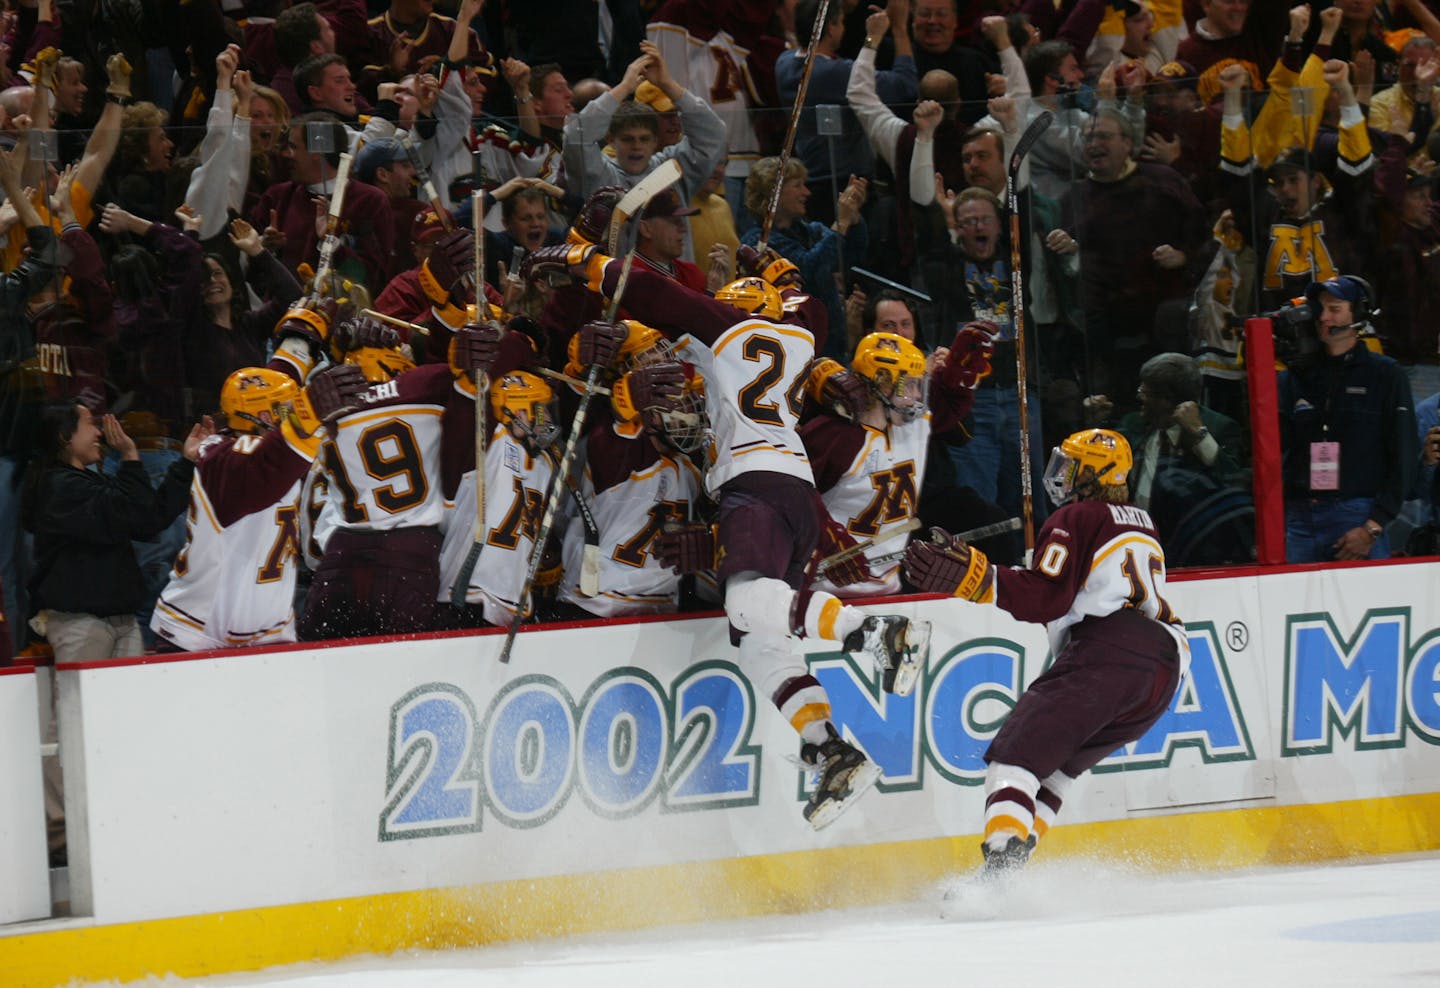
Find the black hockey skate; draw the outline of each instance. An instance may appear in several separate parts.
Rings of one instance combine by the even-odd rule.
[[[1016,879],[1025,866],[1037,843],[1037,835],[1031,834],[1026,840],[1012,835],[1002,848],[996,849],[983,842],[981,846],[984,862],[979,870],[951,887],[943,895],[941,905],[941,918],[949,920],[977,920],[994,918],[999,912]]]
[[[1016,836],[1011,836],[1003,848],[996,850],[983,841],[981,846],[984,862],[977,877],[980,881],[1002,882],[1011,880],[1026,864],[1037,843],[1037,836],[1032,833],[1024,840]]]
[[[880,768],[857,748],[840,737],[832,725],[826,724],[828,738],[821,744],[802,743],[801,760],[805,766],[814,770],[818,777],[816,787],[803,810],[804,817],[816,831],[833,822],[876,782],[880,774]]]
[[[899,615],[866,616],[861,627],[847,635],[842,644],[843,650],[851,653],[868,652],[882,675],[882,686],[885,691],[900,696],[907,696],[912,692],[928,658],[932,625],[927,621],[914,621]]]

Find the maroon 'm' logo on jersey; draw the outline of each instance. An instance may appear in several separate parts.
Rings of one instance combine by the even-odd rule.
[[[872,537],[885,525],[907,520],[917,512],[918,496],[915,465],[913,461],[904,461],[886,469],[876,471],[870,475],[874,495],[865,508],[849,520],[847,527],[852,534],[859,538]]]

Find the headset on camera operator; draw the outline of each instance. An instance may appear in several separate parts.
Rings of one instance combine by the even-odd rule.
[[[1408,380],[1399,364],[1362,343],[1373,314],[1371,288],[1362,278],[1343,275],[1309,285],[1305,304],[1272,315],[1278,352],[1289,365],[1278,380],[1285,485],[1287,559],[1291,563],[1389,557],[1385,527],[1399,511],[1410,486],[1418,454],[1413,405]]]
[[[1384,351],[1374,322],[1382,310],[1372,303],[1374,293],[1368,281],[1357,276],[1341,275],[1324,282],[1312,282],[1304,296],[1293,299],[1285,306],[1274,311],[1258,313],[1258,317],[1271,320],[1276,359],[1288,366],[1313,363],[1326,350],[1315,325],[1322,307],[1313,300],[1324,284],[1341,283],[1354,285],[1364,301],[1352,311],[1350,323],[1334,325],[1329,332],[1337,333],[1345,329],[1354,329],[1363,345],[1377,354]]]

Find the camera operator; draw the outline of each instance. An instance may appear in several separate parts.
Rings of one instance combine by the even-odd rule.
[[[1373,301],[1368,283],[1358,277],[1344,275],[1310,284],[1305,295],[1321,350],[1313,356],[1293,360],[1278,382],[1285,485],[1287,560],[1292,563],[1390,557],[1384,528],[1398,513],[1410,487],[1418,455],[1415,419],[1409,383],[1402,368],[1392,359],[1376,353],[1360,343],[1361,332],[1367,329]]]

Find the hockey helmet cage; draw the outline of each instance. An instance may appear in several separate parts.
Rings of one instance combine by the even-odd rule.
[[[627,331],[627,336],[620,346],[619,355],[620,372],[625,373],[638,367],[646,366],[657,361],[671,359],[672,351],[670,341],[657,330],[633,319],[621,320]]]
[[[556,417],[554,392],[548,383],[538,376],[529,372],[516,370],[506,374],[492,384],[489,393],[492,412],[497,422],[505,425],[533,451],[537,452],[551,446],[559,436],[559,424]]]
[[[701,447],[710,428],[706,403],[705,380],[692,365],[686,364],[687,376],[680,401],[674,409],[650,408],[641,413],[643,423],[647,431],[675,451],[684,454],[692,453]]]
[[[1133,456],[1129,443],[1120,433],[1105,429],[1085,429],[1069,436],[1053,449],[1046,468],[1043,484],[1052,501],[1057,505],[1063,505],[1078,496],[1089,496],[1092,492],[1076,487],[1082,483],[1089,483],[1101,487],[1116,487],[1127,484],[1129,472],[1133,464]],[[1088,476],[1082,476],[1087,469],[1092,473]]]
[[[924,408],[924,387],[926,379],[926,357],[914,343],[897,334],[876,331],[862,338],[857,346],[851,369],[867,381],[873,393],[888,410],[893,410],[905,421],[914,421]]]

